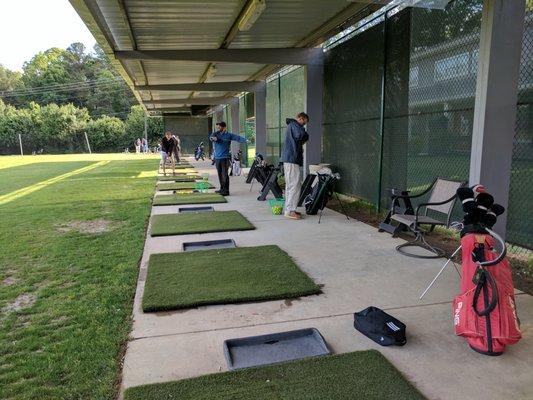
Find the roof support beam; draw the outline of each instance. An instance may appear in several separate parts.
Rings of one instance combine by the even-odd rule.
[[[219,91],[223,92],[232,91],[236,92],[253,91],[262,86],[265,82],[255,81],[245,81],[243,82],[237,81],[235,82],[220,82],[198,83],[165,84],[155,85],[138,85],[134,87],[137,90],[164,91]]]
[[[174,113],[182,113],[191,112],[191,109],[182,107],[164,107],[162,108],[156,108],[148,109],[149,112]]]
[[[149,100],[145,100],[144,103],[148,105],[165,104],[177,104],[200,105],[209,105],[230,104],[233,98],[215,97],[208,97],[200,98],[195,97],[191,98],[179,98],[171,99]]]
[[[323,62],[323,52],[321,48],[266,48],[264,49],[223,49],[179,50],[159,50],[125,51],[115,51],[115,57],[120,60],[155,60],[178,61],[221,62],[246,63],[298,65],[319,64]]]

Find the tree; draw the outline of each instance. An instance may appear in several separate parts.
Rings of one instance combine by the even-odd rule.
[[[423,48],[436,45],[459,38],[465,37],[471,34],[479,33],[480,29],[481,15],[483,4],[483,0],[455,0],[447,7],[445,11],[419,8],[412,9],[411,33],[412,33],[411,41],[414,48]]]
[[[71,103],[80,108],[86,108],[92,116],[97,117],[107,114],[125,119],[135,99],[130,89],[112,65],[106,55],[97,45],[94,49],[94,53],[88,53],[82,43],[73,43],[66,49],[53,48],[37,54],[29,61],[24,64],[23,71],[20,77],[20,83],[16,88],[24,89],[14,92],[12,96],[4,96],[8,102],[19,107],[27,107],[32,101],[42,105],[54,103],[60,105]],[[0,70],[0,86],[2,81]]]
[[[69,96],[68,90],[65,90],[66,85],[72,82],[69,72],[66,68],[66,64],[65,60],[68,56],[66,50],[55,48],[38,53],[29,61],[24,63],[22,79],[25,88],[28,92],[19,96],[19,104],[26,105],[33,101],[40,104],[47,104],[51,103],[64,104],[68,102]]]
[[[12,71],[6,68],[0,63],[0,92],[11,91],[21,87],[22,84],[21,79],[22,74],[20,72]]]
[[[118,118],[114,117],[105,116],[98,119],[90,121],[87,125],[86,130],[92,150],[97,152],[110,151],[114,152],[122,150],[127,144],[125,146],[124,127],[124,122]]]
[[[144,137],[144,109],[139,105],[131,106],[131,111],[126,120],[125,125],[126,136],[130,139],[131,143],[137,138],[141,138]],[[158,143],[163,134],[164,126],[162,117],[149,117],[147,130],[148,138],[148,143],[152,146]]]

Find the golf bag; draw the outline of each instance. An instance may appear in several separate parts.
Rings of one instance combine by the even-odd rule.
[[[323,210],[331,196],[333,195],[333,191],[335,184],[340,178],[339,174],[325,174],[317,173],[318,178],[318,182],[312,189],[311,193],[306,196],[303,203],[306,210],[306,214],[311,215],[316,215],[319,211]]]
[[[263,165],[264,161],[263,157],[261,154],[257,153],[249,171],[246,181],[246,183],[251,183],[254,178],[258,179],[257,178],[258,173],[258,169]]]
[[[231,168],[231,172],[230,175],[233,176],[240,176],[242,171],[241,164],[242,150],[239,150],[235,156],[232,156]]]
[[[195,160],[197,161],[201,158],[203,162],[205,159],[205,148],[203,142],[199,142],[201,143],[196,147],[194,154]]]
[[[462,265],[461,294],[454,299],[453,306],[454,325],[456,334],[465,338],[472,349],[482,354],[494,356],[502,354],[507,345],[514,344],[520,340],[521,334],[515,305],[514,292],[511,269],[505,255],[505,245],[502,240],[503,252],[498,256],[493,252],[494,244],[494,236],[479,232],[465,233],[461,240],[462,252]],[[487,231],[496,236],[492,231]]]

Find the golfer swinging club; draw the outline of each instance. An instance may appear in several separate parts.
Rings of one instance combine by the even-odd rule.
[[[284,165],[285,185],[285,217],[292,219],[301,219],[301,214],[296,211],[301,189],[301,178],[302,174],[301,169],[303,165],[303,145],[308,141],[309,136],[304,127],[309,122],[309,117],[306,113],[302,112],[297,115],[295,119],[289,118],[285,119],[287,124],[285,142],[280,160]]]
[[[222,121],[216,124],[217,131],[212,133],[208,138],[214,143],[214,158],[218,175],[220,185],[220,189],[215,192],[225,196],[229,196],[229,184],[230,184],[228,171],[231,163],[230,150],[230,145],[233,140],[242,143],[246,143],[246,138],[229,132],[226,129],[226,123]]]
[[[161,141],[161,159],[163,166],[163,172],[166,177],[166,164],[168,159],[171,163],[173,175],[175,175],[175,162],[173,159],[174,150],[177,145],[176,140],[172,137],[172,133],[168,130],[163,137]]]

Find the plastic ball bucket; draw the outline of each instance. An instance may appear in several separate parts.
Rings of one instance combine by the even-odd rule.
[[[284,207],[285,202],[284,199],[271,199],[268,201],[273,215],[282,215]]]

